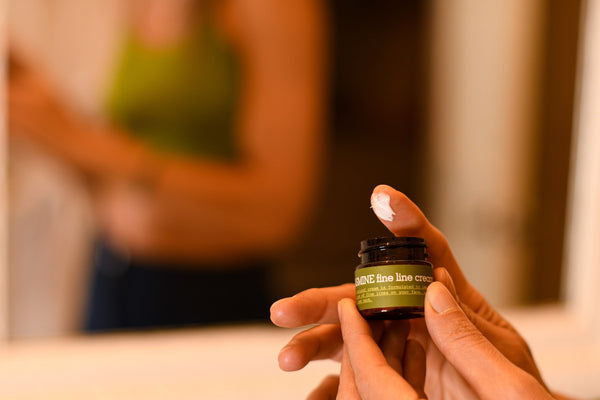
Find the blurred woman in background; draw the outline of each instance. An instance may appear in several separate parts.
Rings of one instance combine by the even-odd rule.
[[[325,82],[325,25],[322,5],[317,0],[206,0],[131,0],[128,9],[129,26],[106,103],[107,117],[104,123],[89,120],[59,99],[37,69],[13,51],[9,74],[9,128],[12,136],[35,142],[81,175],[93,199],[98,237],[95,247],[93,276],[85,326],[89,331],[266,319],[270,302],[266,270],[270,258],[294,242],[313,206],[322,162]]]

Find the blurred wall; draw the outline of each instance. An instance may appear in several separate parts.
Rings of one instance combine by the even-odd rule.
[[[578,129],[576,121],[577,99],[580,95],[577,89],[581,43],[584,2],[580,0],[567,1],[553,0],[547,2],[545,18],[543,52],[542,86],[538,95],[540,104],[538,146],[540,155],[536,178],[538,182],[536,196],[540,200],[535,215],[536,223],[532,232],[533,238],[532,248],[536,256],[531,269],[534,284],[527,300],[534,302],[545,302],[562,298],[564,269],[568,263],[567,256],[568,248],[566,227],[568,195],[570,185],[571,165],[577,160],[571,160],[572,149]]]
[[[448,238],[465,273],[493,304],[517,304],[522,298],[528,285],[526,269],[530,263],[529,232],[535,201],[533,197],[534,177],[538,154],[535,144],[536,126],[536,98],[540,85],[543,12],[543,1],[496,1],[476,2],[465,0],[451,2],[439,1],[435,3],[433,18],[432,77],[431,134],[429,144],[431,166],[430,185],[431,217]]]
[[[450,2],[435,1],[432,10],[432,80],[429,149],[430,172],[428,199],[431,205],[431,218],[448,237],[458,259],[470,280],[497,306],[558,300],[563,259],[565,217],[575,86],[575,72],[580,2],[540,1],[491,1],[479,2],[462,0]]]

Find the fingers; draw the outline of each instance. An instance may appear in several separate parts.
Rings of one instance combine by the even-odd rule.
[[[386,185],[379,185],[373,191],[371,198],[372,209],[384,225],[396,236],[415,236],[425,238],[429,251],[429,260],[434,266],[447,268],[456,286],[457,291],[463,300],[476,311],[485,306],[486,302],[480,294],[469,284],[454,257],[447,241],[441,232],[430,223],[420,209],[402,193]]]
[[[424,348],[415,340],[408,340],[405,345],[403,361],[403,375],[407,382],[414,388],[417,393],[419,398],[425,398],[426,396],[424,391],[426,372],[426,354]]]
[[[488,340],[512,363],[530,374],[537,379],[540,383],[544,385],[543,380],[535,362],[532,354],[528,345],[518,332],[513,329],[507,322],[495,324],[485,319],[471,310],[468,306],[460,305],[463,311],[469,320],[475,327]]]
[[[348,352],[348,347],[344,344],[341,364],[339,384],[337,392],[337,398],[344,400],[361,400],[361,396],[359,393],[356,382],[356,378],[350,360]]]
[[[487,315],[483,316],[475,312],[467,305],[461,302],[457,295],[451,278],[447,271],[443,268],[437,268],[434,272],[435,280],[443,284],[447,288],[454,299],[458,304],[469,320],[475,327],[487,339],[512,363],[534,376],[540,383],[544,384],[539,371],[536,365],[528,345],[513,327],[498,313],[494,309],[490,307]]]
[[[353,300],[345,299],[339,302],[339,309],[343,338],[358,391],[363,400],[378,399],[384,400],[389,399],[417,399],[418,395],[408,382],[399,375],[388,365],[384,355],[371,336],[371,332],[368,323],[360,316]]]
[[[504,330],[504,328],[510,328],[510,326],[491,306],[487,315],[486,314],[487,319],[476,313],[466,304],[462,302],[457,293],[451,276],[445,268],[436,268],[434,271],[434,275],[435,281],[442,283],[450,293],[453,298],[460,306],[472,323],[489,339],[496,335],[497,330]]]
[[[339,382],[339,376],[334,375],[330,375],[325,378],[321,382],[307,397],[307,400],[332,400],[336,399]]]
[[[544,389],[533,377],[514,365],[502,355],[500,351],[488,340],[484,336],[467,317],[446,287],[439,282],[434,282],[428,288],[425,301],[425,319],[432,339],[441,352],[447,359],[482,398],[492,398],[499,393],[503,393],[504,398],[520,398],[516,395],[522,395],[524,390],[542,394],[545,393]]]
[[[401,320],[397,321],[388,321],[387,325],[382,337],[379,342],[379,346],[385,357],[387,362],[397,373],[402,374],[403,372],[403,362],[405,346],[410,329],[410,323],[406,320]]]
[[[355,284],[346,284],[341,286],[306,290],[292,297],[282,299],[274,303],[271,307],[271,319],[273,323],[281,327],[297,327],[312,324],[326,324],[339,323],[337,308],[337,302],[343,298],[355,298]]]
[[[436,266],[442,266],[448,268],[458,285],[464,285],[464,277],[450,249],[447,241],[440,231],[432,225],[421,211],[407,196],[387,185],[378,185],[373,191],[371,198],[372,207],[375,213],[381,221],[391,232],[397,236],[417,236],[425,239],[429,249],[430,257],[431,262]]]
[[[450,292],[453,297],[458,300],[458,296],[452,278],[446,269],[442,267],[434,269],[434,280],[442,283]]]
[[[280,351],[278,359],[280,368],[285,371],[295,371],[300,369],[313,360],[332,359],[337,361],[341,361],[342,343],[341,330],[339,325],[320,325],[300,333],[293,337],[291,341]]]
[[[471,320],[471,321],[477,325],[481,320],[489,323],[485,325],[491,325],[505,329],[514,330],[510,324],[492,307],[488,305],[484,308],[480,307],[477,314],[470,305],[462,301],[462,298],[459,297],[452,278],[445,268],[436,268],[434,271],[434,275],[435,281],[441,282],[450,292],[452,296],[461,306],[463,310]]]

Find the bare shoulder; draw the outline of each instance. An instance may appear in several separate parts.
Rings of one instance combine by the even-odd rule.
[[[237,33],[242,40],[258,40],[262,41],[266,40],[273,41],[272,39],[302,41],[320,39],[323,34],[325,8],[322,1],[318,0],[230,0],[229,13],[237,28]]]

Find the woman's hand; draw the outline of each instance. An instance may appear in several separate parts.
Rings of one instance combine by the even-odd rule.
[[[313,392],[314,398],[331,398],[336,397],[346,399],[380,400],[393,399],[415,400],[425,398],[424,388],[425,380],[425,353],[422,347],[414,340],[407,340],[409,325],[407,321],[396,321],[387,323],[385,331],[378,335],[378,343],[374,340],[372,331],[369,325],[360,315],[352,299],[343,299],[338,304],[338,311],[344,344],[344,348],[340,375],[338,387],[324,385]],[[383,324],[379,324],[381,329]]]
[[[407,340],[408,330],[406,321],[389,322],[384,333],[373,333],[368,324],[360,315],[352,299],[343,299],[338,303],[339,317],[344,344],[340,378],[329,377],[308,397],[315,399],[329,398],[356,399],[409,399],[413,400],[425,398],[425,351],[415,340]],[[435,382],[439,390],[436,394],[430,394],[430,398],[461,398],[496,399],[501,394],[502,398],[551,400],[552,396],[534,377],[512,363],[495,348],[471,322],[450,292],[443,284],[435,282],[428,291],[425,308],[427,327],[436,346],[456,372],[456,376]],[[433,376],[444,376],[434,370]],[[430,366],[427,371],[433,372]]]
[[[68,114],[47,82],[38,71],[33,68],[14,48],[8,54],[8,111],[9,133],[26,137],[31,140],[45,144],[52,141],[55,133],[67,129],[70,123]]]
[[[429,247],[430,259],[435,268],[434,273],[437,283],[430,286],[427,296],[428,301],[443,288],[448,291],[467,320],[496,351],[513,366],[534,379],[543,388],[543,382],[527,345],[517,332],[488,304],[478,291],[471,286],[462,273],[443,235],[429,223],[420,210],[404,195],[387,186],[379,186],[373,191],[372,202],[376,207],[389,199],[389,206],[394,214],[378,213],[386,218],[381,220],[396,236],[419,236],[425,239]],[[337,303],[343,298],[354,298],[354,285],[348,284],[334,288],[311,289],[293,297],[281,300],[273,305],[271,312],[273,322],[279,326],[296,327],[311,324],[320,325],[295,336],[279,355],[280,367],[285,370],[298,370],[312,360],[327,358],[343,360],[342,334],[337,313]],[[431,302],[425,320],[412,320],[410,338],[417,340],[425,350],[427,361],[427,373],[426,392],[430,398],[474,398],[481,395],[462,374],[452,358],[448,358],[444,351],[448,350],[442,339],[444,326],[432,311]],[[389,354],[392,349],[382,349]],[[428,334],[427,329],[435,334]]]
[[[466,393],[477,399],[497,399],[500,394],[502,398],[513,399],[549,399],[553,398],[540,379],[534,364],[532,364],[534,371],[519,367],[517,363],[523,364],[519,353],[524,352],[528,353],[527,347],[520,337],[516,338],[521,340],[513,344],[502,343],[502,348],[496,347],[485,333],[490,337],[501,336],[509,337],[502,329],[486,326],[477,326],[477,318],[469,318],[449,289],[440,282],[434,282],[428,289],[425,302],[425,320],[433,349],[432,354],[427,358],[433,358],[437,365],[429,366],[427,371],[447,368],[452,370],[453,380],[443,374],[432,374],[437,378],[431,384],[438,389],[429,395],[435,398],[466,398]],[[509,359],[506,354],[516,355],[516,360]]]
[[[136,182],[141,175],[147,175],[148,167],[160,162],[159,157],[144,145],[136,142],[116,128],[92,121],[77,112],[63,99],[38,67],[12,46],[9,50],[7,104],[9,131],[11,138],[31,142],[48,151],[91,182],[122,181]]]

